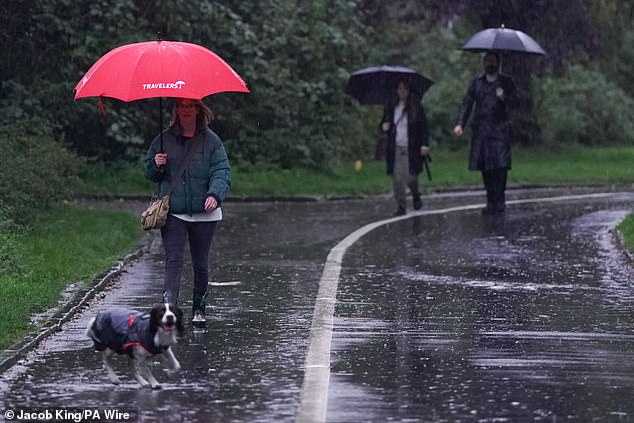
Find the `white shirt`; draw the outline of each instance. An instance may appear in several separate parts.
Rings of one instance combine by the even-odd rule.
[[[394,124],[396,128],[396,145],[400,147],[408,147],[408,120],[407,113],[405,109],[405,102],[401,100],[396,106],[394,112]]]
[[[192,215],[186,214],[182,214],[170,213],[175,217],[188,222],[201,222],[218,221],[222,220],[222,211],[219,206],[210,213],[205,212],[197,213],[193,213]]]

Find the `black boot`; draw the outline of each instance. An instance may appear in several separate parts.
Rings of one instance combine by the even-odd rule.
[[[490,215],[495,213],[495,210],[494,203],[490,201],[487,201],[487,203],[486,207],[482,209],[482,214],[485,215]]]
[[[393,216],[401,216],[406,214],[406,209],[402,207],[399,206],[395,212],[394,211]]]
[[[194,328],[202,328],[206,327],[205,312],[206,303],[206,299],[207,293],[203,293],[194,291],[193,295],[192,306],[192,324]]]
[[[413,206],[414,210],[420,210],[422,206],[422,203],[420,195],[416,196],[414,196],[413,201]]]

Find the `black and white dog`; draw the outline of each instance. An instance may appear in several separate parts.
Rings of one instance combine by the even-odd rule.
[[[86,336],[93,340],[95,349],[102,354],[103,364],[112,383],[119,384],[120,380],[110,365],[109,358],[113,353],[129,355],[133,374],[141,386],[151,386],[154,390],[161,387],[150,371],[148,359],[156,355],[160,355],[165,364],[169,364],[173,372],[180,370],[180,365],[173,352],[171,346],[177,343],[177,336],[183,333],[182,311],[178,307],[168,304],[161,304],[153,307],[149,314],[123,308],[117,308],[101,311],[90,321],[86,330]]]

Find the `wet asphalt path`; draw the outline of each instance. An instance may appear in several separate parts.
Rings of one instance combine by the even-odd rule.
[[[546,204],[526,204],[511,208],[506,217],[484,218],[471,211],[414,218],[375,230],[348,250],[340,279],[335,314],[327,421],[523,422],[528,421],[634,421],[634,295],[634,273],[614,247],[610,229],[632,207],[632,196],[615,198]]]
[[[629,404],[634,392],[634,352],[632,271],[614,248],[608,229],[634,205],[634,195],[615,195],[605,198],[566,202],[511,205],[503,218],[484,218],[475,209],[413,218],[379,227],[350,247],[344,258],[335,310],[326,422],[386,421],[593,421],[634,421],[634,406]],[[119,388],[110,385],[83,331],[90,317],[100,308],[119,304],[145,310],[160,299],[162,272],[160,242],[156,239],[149,255],[131,265],[109,291],[17,365],[5,372],[0,380],[0,399],[5,407],[127,408],[139,414],[139,421],[250,422],[294,421],[299,407],[309,333],[320,279],[328,251],[349,233],[366,224],[383,218],[393,210],[390,198],[308,203],[227,203],[215,245],[208,329],[202,333],[187,332],[175,349],[184,371],[174,376],[166,375],[158,364],[153,371],[164,388],[158,392],[137,388],[123,359],[115,360],[115,368],[125,381]],[[480,194],[429,198],[424,208],[437,209],[482,202]],[[510,192],[510,199],[558,195],[555,191]],[[189,307],[191,273],[187,268],[181,299]]]

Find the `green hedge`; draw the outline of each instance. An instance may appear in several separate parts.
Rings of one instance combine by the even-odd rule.
[[[586,145],[625,145],[634,143],[634,121],[631,116],[634,109],[634,99],[614,81],[601,72],[573,64],[562,77],[547,77],[534,80],[535,98],[535,109],[545,142],[551,144],[559,143],[572,144],[578,143]]]
[[[31,126],[36,124],[31,121],[21,121],[12,126],[0,126],[0,166],[3,170],[3,175],[0,179],[0,222],[12,221],[19,224],[28,223],[36,212],[47,208],[60,201],[71,197],[80,185],[80,173],[84,170],[85,162],[49,137],[35,133]],[[0,229],[8,224],[0,224]]]

